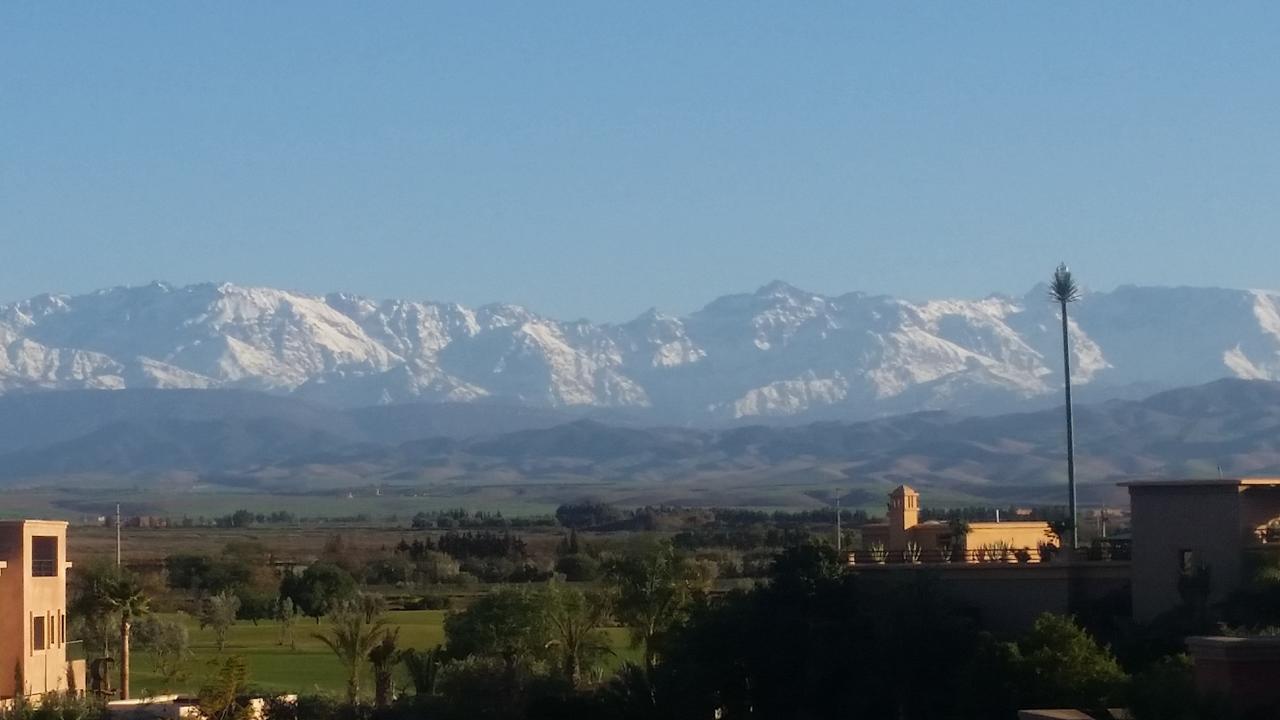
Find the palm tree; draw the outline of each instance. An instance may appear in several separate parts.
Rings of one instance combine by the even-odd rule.
[[[380,640],[387,626],[383,618],[366,616],[364,603],[357,601],[348,601],[340,604],[329,615],[330,626],[326,633],[314,633],[315,637],[324,643],[335,655],[348,672],[347,685],[348,701],[353,704],[359,699],[359,678],[362,664]]]
[[[372,667],[375,687],[375,707],[383,708],[388,706],[391,700],[395,667],[400,661],[402,657],[397,644],[398,640],[399,628],[385,630],[380,642],[368,653],[367,657]]]
[[[1077,521],[1077,499],[1075,479],[1074,437],[1071,389],[1070,354],[1067,305],[1079,299],[1080,291],[1065,263],[1061,263],[1055,270],[1050,287],[1050,298],[1060,306],[1064,368],[1065,405],[1067,436],[1067,459],[1069,502],[1069,524],[1071,549],[1079,548]]]
[[[435,694],[437,682],[444,663],[444,654],[440,645],[425,651],[408,648],[400,654],[401,660],[405,665],[417,695],[427,696]]]
[[[122,574],[103,586],[104,601],[120,615],[120,656],[119,660],[120,692],[120,699],[130,699],[130,637],[133,621],[150,612],[150,599],[136,579],[131,576]]]
[[[608,599],[605,595],[597,593],[585,593],[553,580],[545,590],[546,618],[554,636],[553,642],[559,646],[564,674],[574,688],[581,687],[583,663],[608,652],[608,646],[600,629],[608,617],[610,610]]]

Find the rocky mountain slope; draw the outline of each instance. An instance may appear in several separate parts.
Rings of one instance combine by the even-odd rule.
[[[612,409],[648,422],[690,424],[774,420],[855,419],[934,409],[983,414],[1047,405],[1058,400],[1058,319],[1041,286],[1024,296],[918,302],[854,293],[828,298],[777,281],[749,294],[724,296],[684,318],[651,311],[621,325],[558,321],[510,304],[468,308],[455,304],[371,299],[339,293],[321,297],[280,290],[212,284],[115,288],[79,296],[46,295],[0,307],[0,393],[58,389],[161,388],[258,390],[343,407],[413,402],[496,402],[533,408]],[[1075,379],[1088,399],[1123,397],[1222,378],[1280,379],[1280,295],[1268,292],[1201,288],[1123,287],[1112,292],[1086,294],[1073,315]]]

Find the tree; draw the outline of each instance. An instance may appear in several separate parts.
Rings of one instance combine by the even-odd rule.
[[[1071,549],[1075,550],[1079,547],[1075,469],[1073,414],[1071,388],[1071,376],[1068,311],[1067,305],[1080,299],[1080,290],[1064,262],[1056,268],[1050,286],[1050,298],[1060,306],[1064,377],[1068,481],[1069,503],[1069,521]]]
[[[599,657],[608,652],[607,640],[600,629],[609,614],[610,605],[607,597],[599,593],[585,593],[552,580],[544,592],[545,614],[561,657],[561,665],[565,676],[575,688],[582,685],[582,667],[584,662]]]
[[[1066,707],[1088,709],[1106,707],[1122,694],[1129,679],[1108,650],[1101,647],[1069,617],[1046,613],[1038,617],[1028,635],[1012,647],[1015,671],[1024,707]]]
[[[120,684],[120,699],[130,699],[130,638],[133,622],[150,613],[150,599],[134,576],[122,573],[118,575],[107,585],[101,589],[105,592],[104,600],[119,616],[120,653],[119,662]]]
[[[372,624],[384,615],[388,608],[388,603],[385,597],[379,594],[371,593],[361,593],[356,596],[357,605],[365,617],[366,622]]]
[[[622,511],[605,503],[589,501],[563,504],[556,509],[555,514],[558,522],[562,525],[569,528],[588,528],[616,522],[624,518]]]
[[[115,580],[118,571],[115,566],[99,562],[93,562],[83,565],[77,565],[72,574],[68,612],[73,621],[78,624],[87,648],[99,653],[98,657],[110,657],[112,643],[118,636],[119,623],[114,606],[109,602],[110,587]]]
[[[1014,717],[1010,692],[998,686],[1009,674],[999,665],[978,664],[985,641],[962,608],[950,602],[941,586],[924,573],[874,573],[832,576],[805,563],[795,563],[802,571],[789,580],[773,574],[769,583],[747,591],[729,593],[711,602],[695,602],[659,641],[660,661],[647,670],[648,684],[639,682],[633,670],[624,687],[612,687],[612,696],[624,695],[631,707],[653,708],[642,717],[711,717],[719,709],[723,717],[756,717],[784,720],[820,718],[893,718],[897,720],[969,720]]]
[[[376,707],[386,707],[390,704],[393,681],[393,672],[401,657],[397,646],[399,628],[384,630],[381,641],[370,650],[367,657],[372,667],[374,680]]]
[[[354,598],[356,594],[356,582],[350,574],[333,564],[324,562],[317,562],[309,566],[299,575],[291,573],[285,575],[281,582],[280,596],[290,598],[300,612],[315,619],[318,625],[320,619],[331,612],[334,608],[346,601]]]
[[[189,647],[189,635],[185,622],[185,615],[180,612],[176,618],[163,618],[153,615],[146,616],[137,623],[134,634],[139,647],[149,653],[152,659],[156,673],[161,678],[163,690],[172,690],[175,684],[185,678],[186,665],[191,655]]]
[[[201,629],[208,627],[213,630],[219,654],[224,650],[228,632],[234,626],[241,602],[236,595],[227,592],[223,592],[203,600],[199,619]]]
[[[250,715],[250,708],[239,700],[248,693],[248,671],[245,661],[240,656],[231,656],[222,661],[213,661],[214,672],[211,678],[198,692],[198,706],[202,716],[211,720],[246,720]]]
[[[239,604],[236,619],[251,621],[253,625],[257,626],[260,620],[275,618],[278,604],[278,596],[273,593],[261,591],[249,588],[241,588],[236,591],[235,597],[239,599]]]
[[[347,671],[347,700],[353,704],[358,701],[360,668],[386,628],[386,624],[380,617],[370,620],[361,604],[356,600],[346,600],[338,604],[328,615],[330,626],[325,633],[317,633],[313,635],[328,647]]]
[[[291,649],[296,649],[296,640],[294,636],[294,628],[298,616],[298,612],[292,600],[286,596],[279,599],[277,617],[280,624],[280,635],[277,645],[283,645],[287,642]]]
[[[541,601],[534,593],[526,589],[507,588],[492,592],[475,601],[463,612],[448,616],[445,621],[448,654],[454,659],[479,658],[492,658],[500,660],[504,669],[503,687],[508,704],[513,705],[520,686],[520,668],[549,656],[548,646],[552,638],[548,628],[546,615]]]
[[[422,696],[428,696],[436,693],[440,671],[444,664],[444,654],[440,645],[425,651],[418,650],[411,648],[404,650],[401,654],[401,659],[408,672],[416,694]]]
[[[614,591],[614,613],[618,620],[632,629],[634,641],[645,648],[645,666],[651,669],[655,661],[656,640],[673,624],[681,618],[699,585],[699,576],[696,568],[676,555],[671,545],[665,542],[654,552],[645,555],[617,558],[606,564],[605,574]]]
[[[818,584],[839,577],[842,570],[837,552],[828,545],[810,542],[786,548],[774,558],[771,573],[774,584],[794,586],[798,589],[811,590]]]

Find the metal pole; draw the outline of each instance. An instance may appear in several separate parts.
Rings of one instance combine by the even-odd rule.
[[[1064,300],[1061,304],[1061,313],[1063,346],[1067,437],[1067,457],[1068,473],[1070,541],[1072,550],[1079,548],[1077,520],[1077,497],[1075,477],[1073,414],[1071,390],[1067,304]]]
[[[116,564],[118,569],[122,563],[121,540],[121,511],[120,504],[117,503],[116,510]]]
[[[835,500],[836,524],[836,547],[838,552],[842,550],[842,536],[841,521],[840,498],[838,489]]]

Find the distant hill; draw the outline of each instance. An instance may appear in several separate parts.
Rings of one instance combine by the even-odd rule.
[[[1056,499],[1064,477],[1061,409],[985,417],[962,417],[940,412],[917,413],[863,422],[823,422],[787,427],[751,426],[714,430],[623,426],[587,419],[567,421],[553,413],[479,405],[384,406],[347,411],[259,393],[224,391],[124,391],[56,393],[0,398],[0,479],[12,485],[73,485],[86,479],[144,484],[183,476],[195,482],[291,491],[376,485],[400,486],[558,483],[582,488],[605,487],[657,502],[711,494],[722,502],[776,488],[842,487],[872,497],[895,483],[910,482],[938,497],[1007,501]],[[1143,476],[1169,477],[1280,473],[1280,382],[1223,380],[1209,384],[1163,392],[1141,400],[1082,404],[1076,409],[1079,475],[1094,497],[1113,497],[1115,480]]]

